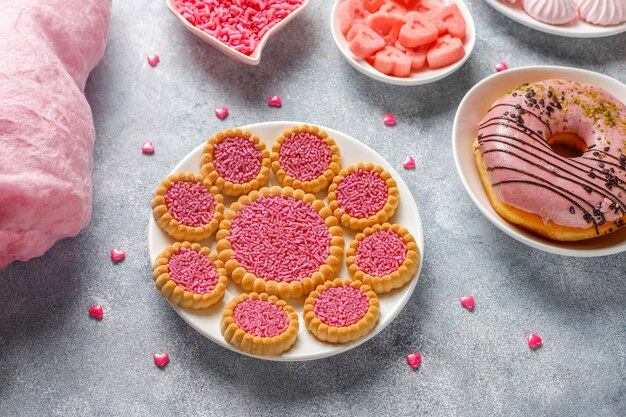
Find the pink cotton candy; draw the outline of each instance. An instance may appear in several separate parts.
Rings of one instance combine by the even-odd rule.
[[[184,225],[194,227],[199,227],[209,223],[213,216],[216,205],[215,200],[210,192],[203,184],[197,182],[175,181],[169,188],[164,197],[167,205],[168,211],[175,220]]]
[[[240,137],[228,137],[215,144],[213,154],[213,161],[216,171],[226,180],[238,184],[246,183],[254,179],[259,174],[261,169],[262,155],[256,143],[251,139]]]
[[[290,177],[303,181],[310,181],[319,177],[328,169],[331,162],[332,154],[330,148],[326,142],[315,134],[307,133],[295,133],[286,138],[280,148],[280,154],[279,159],[281,166]]]
[[[235,306],[234,317],[235,323],[244,331],[255,336],[264,337],[273,337],[278,335],[287,330],[289,323],[289,318],[283,309],[270,301],[254,299],[249,298]]]
[[[369,299],[364,291],[347,286],[341,287],[332,287],[319,294],[315,302],[314,311],[317,316],[324,324],[334,327],[345,327],[356,323],[365,316],[369,307]]]
[[[376,171],[372,170],[357,169],[342,180],[337,187],[336,192],[338,205],[350,216],[358,218],[366,218],[375,214],[383,208],[388,198],[388,189],[385,182]]]
[[[219,275],[210,257],[192,249],[182,247],[170,256],[167,264],[170,277],[177,285],[188,291],[199,294],[208,293],[214,289],[219,279]]]
[[[360,242],[355,255],[355,262],[359,269],[367,274],[374,276],[382,276],[390,274],[399,268],[403,263],[406,258],[407,250],[407,246],[399,235],[391,230],[379,230],[366,237]]]

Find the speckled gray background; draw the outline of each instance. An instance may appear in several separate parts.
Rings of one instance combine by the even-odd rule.
[[[0,415],[217,415],[221,416],[302,415],[430,415],[434,416],[515,415],[626,416],[626,303],[625,254],[602,259],[575,259],[552,256],[527,247],[506,236],[485,220],[467,197],[454,170],[450,143],[451,125],[457,105],[470,87],[493,72],[494,63],[504,60],[512,67],[537,64],[564,64],[598,71],[626,82],[626,35],[597,40],[572,40],[539,33],[516,24],[478,0],[469,2],[479,32],[473,56],[456,74],[435,84],[411,88],[390,87],[360,75],[342,59],[329,34],[330,0],[318,0],[267,45],[260,67],[239,65],[198,40],[181,27],[161,1],[115,1],[109,43],[105,57],[88,80],[87,95],[93,109],[97,133],[94,179],[94,210],[91,225],[76,238],[59,242],[42,258],[12,265],[0,272]],[[347,354],[308,363],[282,364],[247,358],[223,349],[196,333],[180,319],[152,286],[146,238],[151,193],[157,184],[180,159],[217,129],[270,120],[302,120],[342,130],[366,143],[399,168],[407,152],[416,155],[417,170],[401,172],[422,212],[427,247],[423,272],[414,295],[398,318],[378,336]],[[105,318],[100,322],[88,318],[85,310],[96,301],[105,305]],[[172,362],[162,371],[155,366],[151,356],[154,351],[168,351]],[[525,339],[530,330],[544,336],[544,347],[530,352]],[[477,306],[473,314],[459,307],[458,296],[475,293]],[[125,249],[128,258],[117,266],[111,263],[108,250],[115,245]],[[416,350],[425,357],[418,371],[407,367],[404,356]],[[153,157],[142,156],[139,148],[145,139],[152,139],[157,150]],[[400,123],[394,128],[384,128],[381,118],[385,112],[394,112]],[[232,114],[222,123],[213,114],[214,106],[228,105]],[[274,93],[283,96],[283,108],[268,108],[265,99]],[[163,61],[154,69],[147,66],[145,55],[157,52]]]

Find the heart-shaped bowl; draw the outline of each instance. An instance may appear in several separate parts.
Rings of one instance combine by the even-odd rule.
[[[474,22],[470,12],[465,4],[462,0],[450,0],[443,2],[447,4],[457,4],[465,19],[466,23],[466,37],[464,41],[465,55],[460,61],[446,67],[433,70],[431,69],[426,69],[416,72],[412,72],[409,77],[400,77],[390,76],[382,73],[376,69],[366,61],[357,57],[350,51],[348,42],[339,27],[338,10],[339,5],[348,0],[336,0],[331,13],[331,30],[333,38],[337,46],[344,57],[355,69],[371,78],[385,83],[397,85],[410,86],[426,84],[437,81],[451,74],[461,67],[468,59],[472,52],[475,44],[476,36],[476,30]]]
[[[257,65],[260,63],[262,52],[268,40],[277,33],[287,24],[306,8],[310,0],[303,0],[301,5],[268,31],[260,40],[257,46],[251,55],[246,55],[236,50],[209,34],[196,27],[179,13],[174,4],[176,0],[166,0],[169,9],[190,32],[202,40],[226,55],[239,62],[249,65]]]
[[[459,105],[453,124],[452,141],[454,160],[462,183],[471,199],[487,219],[504,233],[529,246],[553,254],[577,257],[593,257],[610,255],[626,252],[626,229],[597,238],[575,242],[560,242],[550,240],[504,220],[493,208],[486,193],[475,165],[472,145],[478,134],[478,125],[494,102],[509,91],[520,85],[548,79],[562,79],[587,83],[603,89],[609,92],[622,102],[626,104],[626,85],[610,77],[594,72],[575,68],[552,66],[534,66],[513,69],[494,74],[478,83],[468,92]]]

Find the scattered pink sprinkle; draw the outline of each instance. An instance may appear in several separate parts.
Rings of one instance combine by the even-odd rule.
[[[506,62],[499,62],[501,63],[497,63],[495,67],[497,72],[501,72],[507,70],[508,68],[508,64],[507,66]]]
[[[150,66],[155,67],[159,63],[160,59],[159,55],[155,54],[152,54],[147,56],[147,60]]]
[[[210,222],[213,216],[216,205],[215,199],[205,185],[194,181],[177,181],[171,184],[167,192],[164,196],[168,210],[172,217],[180,223],[187,226],[196,227],[204,226]]]
[[[420,353],[412,353],[406,356],[407,363],[413,368],[415,368],[419,367],[422,358]]]
[[[195,250],[182,247],[170,256],[167,266],[171,279],[179,286],[188,291],[198,294],[203,294],[208,293],[214,289],[219,279],[219,275],[210,257],[206,256]]]
[[[539,335],[532,333],[531,333],[528,338],[528,345],[530,349],[536,349],[542,346],[542,339]]]
[[[272,95],[268,100],[268,105],[271,107],[281,107],[282,105],[282,101],[279,95]]]
[[[271,196],[259,198],[241,210],[231,224],[231,234],[228,238],[233,248],[233,256],[245,269],[261,278],[282,282],[289,282],[311,276],[321,265],[325,263],[329,253],[329,244],[332,237],[322,217],[309,204],[291,197]]]
[[[357,169],[342,179],[337,187],[336,192],[338,205],[350,216],[358,218],[367,218],[377,213],[384,207],[388,197],[388,189],[385,182],[375,170]]]
[[[95,304],[88,309],[88,312],[90,316],[100,320],[103,318],[103,308],[101,304]]]
[[[388,113],[387,112],[384,116],[384,124],[387,126],[394,126],[397,124],[397,120],[396,119],[392,114]]]
[[[289,322],[289,318],[283,309],[270,301],[254,299],[249,298],[235,306],[234,319],[236,323],[242,330],[255,336],[264,337],[274,337],[284,332],[288,328]]]
[[[346,327],[356,323],[364,317],[368,310],[369,306],[369,299],[366,293],[360,289],[356,289],[350,286],[344,286],[340,287],[331,287],[319,294],[315,302],[314,311],[317,316],[324,324],[334,327]]]
[[[168,364],[169,360],[169,356],[168,353],[162,352],[164,353],[155,353],[153,356],[154,362],[161,368]]]
[[[372,276],[384,276],[390,274],[398,269],[403,263],[406,258],[407,250],[407,246],[399,235],[395,232],[391,230],[378,230],[363,239],[358,245],[355,257],[355,262],[361,271]]]
[[[473,310],[474,306],[474,296],[472,295],[467,295],[469,296],[464,296],[460,298],[460,304],[465,308],[468,310]]]
[[[229,112],[229,111],[228,107],[224,106],[223,107],[219,107],[215,108],[215,112],[216,116],[220,119],[224,119],[228,116]]]
[[[114,247],[111,251],[111,259],[116,263],[117,263],[125,259],[125,252],[122,250],[115,248]]]
[[[262,156],[257,145],[252,138],[234,137],[225,138],[214,146],[213,157],[213,161],[216,171],[226,180],[238,184],[246,183],[254,179],[260,173],[262,160]]]
[[[332,154],[330,148],[323,139],[314,134],[301,132],[286,137],[280,148],[279,162],[287,174],[293,178],[303,181],[310,181],[319,177],[328,169],[332,159]]]
[[[416,165],[414,158],[412,156],[408,155],[405,159],[403,163],[403,167],[406,169],[413,169],[417,166]]]
[[[141,148],[143,153],[146,154],[153,154],[155,150],[154,146],[151,141],[147,141],[145,142],[144,142]]]

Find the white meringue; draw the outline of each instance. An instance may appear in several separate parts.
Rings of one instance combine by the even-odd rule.
[[[568,23],[577,18],[577,13],[575,0],[523,0],[523,7],[526,13],[537,20],[548,24],[559,25]]]
[[[578,0],[578,12],[581,19],[592,24],[606,26],[616,25],[626,21],[626,0]]]

